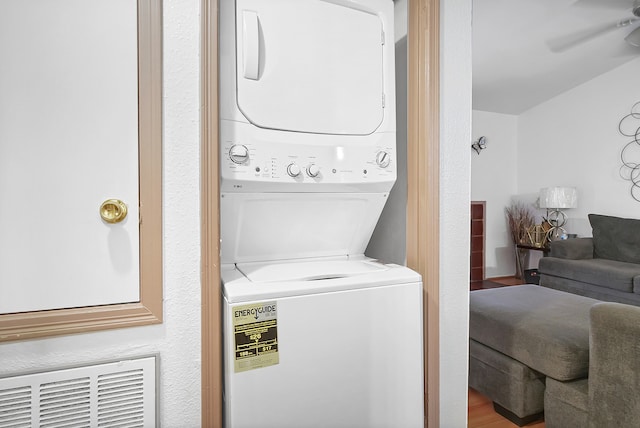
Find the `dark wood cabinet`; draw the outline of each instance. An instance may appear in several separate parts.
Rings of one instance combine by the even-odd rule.
[[[471,225],[470,229],[471,233],[470,240],[470,282],[483,281],[485,276],[485,226],[486,201],[471,201]]]

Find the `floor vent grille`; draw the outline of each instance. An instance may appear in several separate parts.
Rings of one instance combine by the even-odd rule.
[[[156,356],[137,359],[23,375],[0,378],[0,428],[139,428],[156,427]]]

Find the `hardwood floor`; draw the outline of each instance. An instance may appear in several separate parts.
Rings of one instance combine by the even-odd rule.
[[[524,280],[516,278],[513,276],[506,276],[504,277],[499,277],[489,278],[488,281],[489,281],[503,285],[503,286],[520,285],[524,284],[525,282]]]
[[[512,277],[499,277],[487,279],[482,281],[478,281],[470,282],[470,290],[476,290],[481,289],[494,288],[506,286],[519,285],[524,284],[524,281],[511,276]]]
[[[468,404],[468,428],[517,428],[518,426],[514,424],[494,411],[493,404],[490,400],[473,389],[469,387]],[[525,427],[529,428],[545,428],[545,423],[543,421],[530,424]]]

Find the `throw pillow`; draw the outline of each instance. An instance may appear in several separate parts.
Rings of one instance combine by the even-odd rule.
[[[588,215],[593,231],[594,258],[600,258],[635,263],[640,263],[640,220],[634,219],[629,219],[603,215],[593,214]]]

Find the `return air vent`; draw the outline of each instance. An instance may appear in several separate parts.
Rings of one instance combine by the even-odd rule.
[[[156,356],[132,360],[128,360],[39,373],[0,378],[0,428],[144,428],[156,426]]]
[[[89,377],[64,380],[45,383],[40,385],[40,394],[39,427],[60,427],[87,426],[91,423],[90,400],[90,392],[91,382]]]
[[[31,427],[32,397],[31,386],[25,386],[23,387],[10,388],[0,390],[0,427]]]

